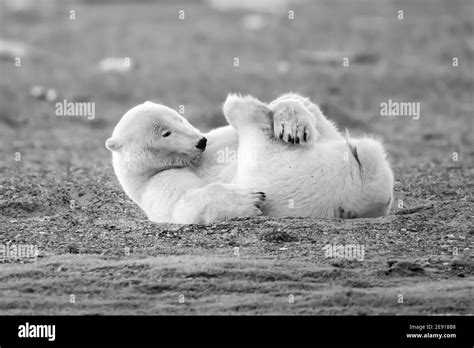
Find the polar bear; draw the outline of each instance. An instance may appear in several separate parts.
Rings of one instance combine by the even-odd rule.
[[[229,218],[260,215],[266,195],[260,190],[255,190],[231,183],[235,175],[238,162],[221,158],[220,153],[238,152],[239,135],[234,127],[230,126],[221,127],[203,135],[178,113],[168,107],[150,102],[145,102],[129,110],[121,119],[113,131],[112,137],[107,140],[106,147],[112,152],[114,171],[126,194],[143,209],[149,219],[155,222],[186,223],[208,223]],[[305,106],[310,113],[273,112],[273,137],[280,143],[286,142],[289,147],[306,146],[307,143],[320,143],[343,139],[336,126],[323,115],[317,106],[307,99],[290,92],[270,103],[270,107],[275,107],[283,101],[296,100]]]
[[[106,146],[112,153],[114,171],[125,192],[146,214],[152,222],[189,223],[208,223],[236,217],[256,216],[262,214],[260,209],[266,196],[261,192],[225,183],[226,176],[231,175],[225,169],[210,165],[216,162],[212,154],[203,155],[207,145],[207,139],[211,140],[222,139],[236,143],[237,139],[233,140],[236,135],[233,129],[216,130],[206,138],[183,117],[168,107],[150,102],[146,102],[129,110],[121,119],[115,128],[111,137],[106,142]],[[217,140],[213,146],[219,146]]]
[[[311,120],[322,114],[314,104],[298,96],[289,96],[277,99],[268,106],[255,98],[229,95],[223,106],[224,114],[228,121],[239,133],[239,153],[250,154],[242,157],[238,163],[232,183],[249,187],[265,192],[267,200],[262,209],[264,215],[280,217],[288,216],[297,217],[349,218],[360,217],[375,217],[387,214],[391,206],[393,190],[393,174],[381,143],[374,139],[368,137],[357,139],[344,138],[331,122],[325,122],[325,118],[315,122],[319,127],[311,138],[301,146],[293,146],[276,141],[274,135],[276,129],[282,132],[286,130],[273,122],[276,118],[295,117],[299,120]],[[292,143],[307,139],[306,132],[307,125],[293,124],[292,135],[287,135],[287,142]]]
[[[215,129],[204,135],[173,109],[151,102],[146,102],[134,107],[124,114],[106,143],[106,148],[112,152],[114,170],[119,181],[126,194],[143,210],[151,221],[188,224],[193,223],[209,223],[231,218],[261,215],[265,194],[259,190],[254,190],[229,183],[234,176],[237,162],[220,157],[220,153],[236,153],[238,146],[238,133],[231,125]],[[274,119],[275,129],[274,137],[289,143],[299,142],[298,131],[300,127],[306,131],[301,143],[332,136],[338,133],[335,125],[326,119],[318,109],[313,107],[314,115],[296,115],[276,114]],[[309,100],[292,93],[280,96],[280,100],[297,98],[308,104]]]
[[[188,224],[189,223],[208,223],[231,218],[262,215],[261,208],[266,196],[261,191],[230,184],[235,172],[236,162],[220,158],[220,152],[237,152],[238,140],[237,130],[230,126],[220,127],[204,135],[174,110],[163,105],[147,102],[136,106],[125,113],[115,128],[111,137],[106,142],[106,146],[112,153],[114,170],[119,181],[125,192],[146,214],[150,221]],[[294,124],[307,127],[307,139],[314,136],[317,131],[314,125],[314,120],[300,120],[296,117],[289,119],[284,114],[274,122],[286,128],[285,137],[293,137],[292,129]]]

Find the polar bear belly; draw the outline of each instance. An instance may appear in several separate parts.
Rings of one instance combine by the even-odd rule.
[[[351,205],[360,191],[360,182],[352,162],[344,159],[348,149],[343,142],[331,144],[308,145],[304,147],[299,147],[284,145],[271,141],[267,143],[259,143],[256,138],[240,139],[239,150],[239,162],[233,183],[248,186],[265,193],[267,197],[267,201],[263,210],[264,215],[282,217],[323,217],[328,218],[337,217],[339,207]]]

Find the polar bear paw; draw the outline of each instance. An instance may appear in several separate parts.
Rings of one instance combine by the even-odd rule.
[[[223,106],[223,112],[229,123],[238,130],[249,126],[253,127],[257,125],[261,127],[266,125],[270,126],[271,122],[270,118],[271,110],[264,103],[253,97],[249,96],[242,96],[234,94],[229,94]]]
[[[250,191],[247,189],[234,189],[232,200],[233,202],[232,206],[233,206],[230,218],[241,217],[249,217],[258,216],[262,215],[262,209],[265,203],[266,197],[265,193],[259,192]]]
[[[293,144],[307,143],[316,138],[318,135],[313,115],[304,107],[302,103],[296,100],[285,100],[276,104],[273,109],[274,113],[274,135],[285,142]]]
[[[198,192],[195,203],[200,205],[200,209],[193,204],[191,210],[197,213],[203,223],[208,223],[241,217],[253,217],[262,215],[262,209],[265,203],[266,197],[265,193],[255,191],[247,187],[239,185],[218,183],[208,185],[205,189]]]

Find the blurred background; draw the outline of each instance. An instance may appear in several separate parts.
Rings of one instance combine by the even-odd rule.
[[[43,164],[69,162],[75,165],[102,163],[110,158],[103,144],[120,117],[131,107],[146,100],[156,101],[177,109],[182,104],[185,108],[184,116],[203,131],[225,124],[220,107],[228,92],[251,94],[268,102],[287,91],[299,92],[320,104],[328,116],[353,132],[373,132],[383,137],[394,159],[409,162],[450,160],[454,150],[471,156],[473,135],[474,5],[473,0],[454,0],[380,1],[376,0],[296,1],[277,0],[141,1],[84,0],[70,1],[46,0],[0,0],[0,146],[3,166],[15,166],[14,153],[21,150],[23,162]],[[83,117],[57,117],[54,112],[55,102],[65,100],[95,102],[96,115],[93,121]],[[380,117],[380,103],[388,101],[421,102],[421,119]],[[349,57],[349,66],[343,67],[344,57]],[[21,57],[21,67],[14,64],[17,57]],[[453,68],[453,57],[458,58],[458,66]],[[129,58],[129,66],[122,65],[124,58]],[[403,19],[399,19],[399,10],[403,11]],[[51,90],[47,96],[40,92]]]

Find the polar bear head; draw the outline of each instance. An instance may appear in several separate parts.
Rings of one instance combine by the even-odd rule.
[[[153,173],[170,168],[185,167],[198,160],[200,156],[205,149],[207,140],[203,136],[199,130],[194,127],[184,118],[174,110],[165,106],[151,102],[146,102],[134,107],[124,114],[114,130],[111,138],[106,141],[106,146],[113,154],[114,166],[124,167],[129,171],[142,174]]]

